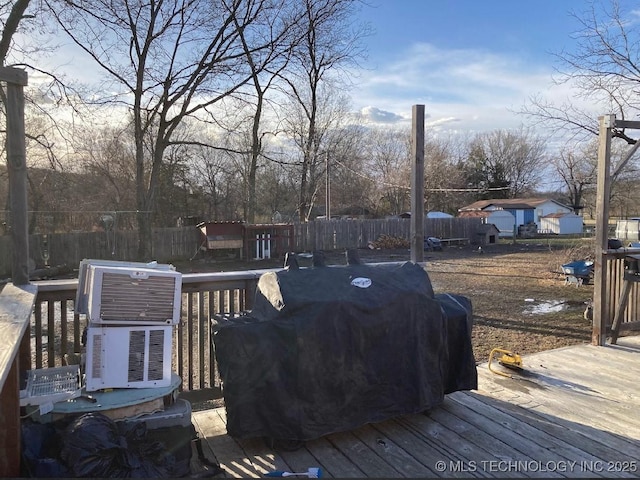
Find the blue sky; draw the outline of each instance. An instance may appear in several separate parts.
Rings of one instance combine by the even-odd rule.
[[[413,104],[425,104],[427,127],[444,132],[465,134],[520,127],[529,120],[518,113],[533,95],[543,95],[558,105],[567,101],[578,102],[570,85],[554,85],[552,79],[557,62],[554,53],[575,48],[577,42],[571,38],[581,26],[571,13],[580,14],[589,8],[591,0],[364,0],[357,22],[368,22],[374,33],[363,40],[369,56],[362,63],[362,70],[352,72],[355,86],[351,94],[353,110],[364,112],[371,121],[382,123],[409,122]],[[99,71],[89,59],[67,43],[61,53],[43,61],[43,65],[54,63],[72,78],[80,77],[89,82],[87,72],[97,75]],[[639,0],[620,0],[624,6],[640,9]],[[590,105],[582,105],[593,110],[594,119],[605,113]],[[596,9],[602,4],[610,5],[610,0],[596,0]]]
[[[456,132],[474,132],[517,127],[526,122],[526,118],[516,114],[532,95],[543,94],[559,101],[573,95],[569,86],[553,87],[552,78],[557,61],[553,54],[574,48],[576,44],[571,37],[580,27],[571,12],[582,13],[590,4],[584,0],[368,0],[370,6],[363,7],[359,20],[369,23],[375,32],[365,40],[369,57],[365,62],[352,97],[354,108],[368,113],[370,119],[389,123],[402,119],[410,119],[412,104],[425,104],[428,126]]]

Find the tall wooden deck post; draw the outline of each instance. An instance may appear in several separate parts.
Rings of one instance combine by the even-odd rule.
[[[8,171],[11,218],[11,231],[13,252],[12,265],[12,277],[13,285],[9,284],[2,290],[2,308],[0,308],[0,330],[3,340],[9,344],[4,346],[0,356],[0,441],[0,477],[16,477],[20,475],[21,447],[19,394],[20,396],[20,375],[27,367],[19,363],[28,355],[30,363],[28,326],[35,296],[32,291],[27,294],[29,301],[25,310],[14,308],[16,304],[23,303],[6,298],[18,291],[17,297],[21,297],[22,293],[16,286],[22,286],[27,289],[34,289],[29,285],[28,264],[27,180],[24,117],[24,102],[23,87],[27,85],[27,73],[23,70],[5,67],[0,67],[0,81],[7,83],[6,96],[7,167]]]
[[[599,141],[597,175],[596,217],[595,234],[596,243],[595,250],[594,284],[592,343],[596,345],[605,345],[607,333],[608,302],[609,294],[607,287],[605,260],[605,252],[608,248],[608,229],[610,185],[610,159],[612,130],[615,125],[615,115],[604,115],[599,118]]]
[[[7,114],[6,126],[7,132],[7,163],[9,182],[9,188],[11,219],[11,231],[13,252],[12,275],[12,282],[16,285],[24,285],[29,283],[28,264],[29,255],[28,242],[27,176],[26,161],[24,115],[24,100],[23,87],[27,85],[27,73],[23,70],[5,67],[0,67],[0,81],[7,82],[6,108]]]
[[[425,105],[414,105],[412,111],[412,162],[411,185],[411,221],[410,225],[411,247],[411,261],[416,263],[424,261],[424,139],[425,137],[424,128]]]

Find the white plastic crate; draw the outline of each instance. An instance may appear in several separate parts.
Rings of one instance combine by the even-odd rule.
[[[28,375],[26,388],[20,392],[20,406],[35,405],[40,405],[59,402],[79,397],[81,393],[81,377],[79,364],[67,366],[42,369],[36,369],[28,371]]]

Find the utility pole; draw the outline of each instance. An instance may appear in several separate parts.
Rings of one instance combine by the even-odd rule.
[[[325,203],[326,219],[330,221],[331,215],[330,208],[331,210],[330,193],[331,189],[330,188],[330,163],[329,158],[328,151],[324,152],[326,163],[326,182]]]

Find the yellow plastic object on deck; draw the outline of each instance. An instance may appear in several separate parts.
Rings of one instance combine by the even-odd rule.
[[[498,348],[494,348],[491,352],[489,357],[488,366],[489,370],[496,374],[498,374],[507,377],[511,377],[511,375],[501,371],[492,369],[491,365],[493,359],[497,354],[501,354],[498,359],[498,363],[508,368],[516,370],[522,370],[523,366],[522,359],[520,355],[507,350]]]

